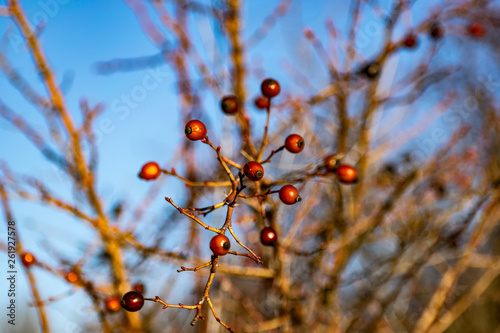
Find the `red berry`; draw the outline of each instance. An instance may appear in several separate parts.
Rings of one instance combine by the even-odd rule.
[[[285,143],[285,148],[290,152],[295,154],[301,152],[304,148],[305,145],[304,140],[300,135],[295,134],[291,134],[286,138]]]
[[[239,102],[236,96],[232,95],[228,96],[225,96],[221,101],[221,108],[224,113],[228,114],[232,114],[236,113],[239,109]]]
[[[120,303],[122,307],[126,310],[130,312],[134,312],[138,311],[143,307],[144,303],[144,298],[142,294],[136,291],[128,291],[123,297]]]
[[[265,97],[272,98],[276,96],[280,93],[280,86],[279,84],[276,80],[269,78],[263,81],[261,85],[261,89],[262,93]]]
[[[443,37],[444,33],[444,31],[442,27],[439,23],[435,22],[433,23],[432,23],[429,29],[429,33],[432,39],[437,40]]]
[[[357,180],[357,171],[353,166],[346,164],[341,164],[337,169],[337,176],[338,178],[342,183],[349,184],[355,183]]]
[[[483,26],[479,23],[477,22],[473,22],[468,26],[468,30],[469,34],[475,37],[480,37],[484,36],[485,32],[485,30]]]
[[[145,288],[144,284],[140,283],[137,283],[132,286],[132,288],[133,290],[139,293],[143,294],[145,290]]]
[[[157,162],[146,162],[142,167],[140,172],[138,176],[142,179],[147,181],[156,179],[160,176],[161,172],[161,169]]]
[[[417,44],[417,39],[416,35],[412,34],[408,34],[410,35],[407,35],[404,41],[404,46],[408,48],[414,48]]]
[[[230,243],[229,239],[225,236],[220,234],[213,237],[210,242],[210,248],[214,254],[218,256],[222,256],[227,254],[230,248]]]
[[[66,281],[70,283],[75,284],[79,281],[79,277],[77,273],[73,271],[70,271],[66,273],[65,277]]]
[[[254,103],[255,105],[258,109],[267,110],[267,109],[269,106],[269,98],[261,96],[255,98]]]
[[[259,181],[264,175],[264,170],[261,164],[257,162],[253,161],[250,161],[245,164],[243,168],[243,171],[246,177],[253,181]]]
[[[292,185],[285,185],[280,189],[279,193],[279,197],[282,202],[288,205],[292,205],[302,200],[299,194],[297,189]]]
[[[338,159],[333,155],[327,155],[324,159],[324,164],[325,168],[329,171],[334,171],[337,169],[338,163]]]
[[[206,136],[207,130],[205,126],[202,121],[196,120],[190,120],[186,125],[185,129],[185,133],[188,138],[189,139],[193,141],[200,140],[204,138]]]
[[[266,227],[262,229],[260,235],[261,244],[271,246],[275,244],[277,240],[277,234],[275,230],[271,227]]]
[[[24,266],[29,267],[36,263],[36,259],[33,254],[32,254],[28,252],[26,253],[22,253],[21,256],[21,260]]]
[[[107,299],[106,299],[105,303],[106,309],[110,312],[115,312],[119,311],[120,307],[120,299],[116,297],[111,297]]]

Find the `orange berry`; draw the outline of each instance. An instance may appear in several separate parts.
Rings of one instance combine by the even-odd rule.
[[[27,252],[21,254],[21,260],[24,266],[29,267],[36,263],[36,259],[32,253]]]
[[[157,162],[148,162],[143,165],[143,166],[138,176],[142,179],[147,180],[147,181],[156,179],[160,176],[161,172],[161,169]]]
[[[286,138],[285,143],[285,148],[290,152],[295,154],[300,152],[304,149],[305,145],[304,140],[300,135],[296,134],[291,134]]]
[[[185,133],[188,139],[194,141],[203,139],[206,135],[207,134],[207,130],[203,122],[202,122],[198,120],[190,120],[186,125],[185,129]]]
[[[224,235],[219,234],[213,237],[210,242],[210,248],[213,252],[214,254],[218,256],[222,256],[227,254],[230,248],[230,242],[228,238]]]
[[[337,169],[337,176],[340,182],[344,183],[345,184],[351,184],[356,182],[357,180],[357,171],[353,166],[346,164],[341,164]]]
[[[65,276],[66,281],[73,284],[77,283],[79,279],[79,276],[73,271],[69,271]]]
[[[120,310],[121,306],[121,301],[119,298],[115,297],[109,297],[105,302],[106,309],[110,312],[116,312]]]

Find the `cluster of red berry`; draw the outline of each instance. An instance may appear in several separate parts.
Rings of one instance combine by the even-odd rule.
[[[144,289],[143,284],[134,286],[132,291],[127,292],[121,299],[115,296],[107,297],[104,304],[107,311],[116,312],[122,307],[126,310],[132,312],[138,311],[143,307],[145,299],[158,302],[159,298],[149,299],[143,296]],[[335,173],[339,181],[344,184],[351,184],[357,182],[357,173],[356,168],[348,164],[342,164],[336,156],[330,155],[324,159],[323,167],[328,171]],[[270,110],[271,106],[271,99],[277,96],[281,89],[279,83],[272,79],[267,79],[262,82],[261,89],[262,95],[255,100],[255,104],[258,108]],[[228,237],[224,235],[225,229],[212,229],[218,233],[210,240],[209,247],[213,254],[212,260],[230,253],[231,243]],[[201,141],[212,146],[207,136],[207,129],[204,123],[199,120],[193,119],[188,122],[185,127],[185,134],[188,139],[194,141]],[[244,176],[251,181],[258,182],[264,178],[264,167],[260,161],[249,161],[242,165],[239,174],[241,184]],[[287,205],[294,205],[302,200],[298,190],[294,185],[288,184],[275,191],[269,191],[262,196],[278,193],[280,201]],[[291,134],[286,137],[283,145],[272,153],[265,162],[268,162],[274,153],[284,149],[293,154],[297,154],[303,151],[305,147],[305,141],[303,137],[297,134]],[[162,173],[169,173],[161,168],[157,162],[151,161],[143,165],[138,175],[143,180],[150,181],[158,179]],[[224,113],[234,115],[240,110],[240,102],[235,95],[222,97],[221,108]],[[276,246],[278,241],[278,234],[272,226],[266,226],[260,232],[260,242],[266,246]],[[75,285],[83,283],[79,273],[73,270],[64,272],[65,281]],[[37,262],[33,254],[26,252],[21,254],[21,261],[25,267],[30,267]],[[243,246],[253,254],[253,259],[260,263],[260,258],[236,239],[238,243]],[[238,194],[246,187],[242,185],[233,198],[232,204],[235,204]],[[214,148],[219,152],[220,148]],[[183,266],[181,271],[186,270]]]
[[[381,71],[381,65],[376,61],[372,62],[364,65],[358,73],[362,75],[369,79],[374,79],[378,77]],[[439,22],[435,21],[430,24],[428,28],[428,35],[432,40],[437,41],[441,39],[444,35],[444,28]],[[486,32],[485,28],[481,23],[477,22],[471,22],[466,28],[469,35],[476,38],[480,38],[484,36]],[[417,47],[419,42],[417,34],[413,32],[409,32],[403,39],[398,46],[402,46],[408,49],[413,49]]]
[[[306,145],[303,137],[297,134],[290,134],[286,138],[282,147],[274,151],[268,159],[263,162],[259,160],[251,160],[242,165],[239,174],[239,189],[234,189],[232,200],[229,205],[234,204],[240,193],[245,187],[242,183],[245,177],[251,181],[258,182],[263,179],[265,173],[263,164],[269,161],[273,154],[284,149],[293,154],[301,153]],[[279,95],[281,88],[279,82],[273,79],[265,79],[261,85],[261,96],[257,97],[254,102],[257,108],[271,111],[271,99]],[[188,139],[194,141],[200,141],[211,146],[217,151],[219,161],[221,162],[220,147],[216,148],[210,142],[207,135],[207,128],[202,121],[195,119],[188,121],[185,127],[185,134]],[[210,241],[209,247],[213,253],[212,261],[229,253],[240,254],[230,251],[231,243],[229,239],[224,233],[227,228],[217,229],[206,227],[217,233]],[[156,299],[143,298],[142,292],[135,290],[124,294],[120,303],[123,308],[132,312],[140,310],[143,306],[145,300],[159,301]],[[261,196],[266,196],[278,192],[280,201],[287,205],[292,205],[302,201],[297,188],[290,184],[286,184],[276,191],[269,191]],[[162,173],[173,174],[162,169],[158,163],[151,161],[143,165],[138,175],[142,179],[147,181],[156,180]],[[228,115],[236,115],[241,109],[241,101],[235,95],[228,95],[221,98],[220,107],[222,112]],[[268,246],[276,246],[278,239],[278,234],[270,225],[260,230],[260,239],[262,244]],[[252,253],[252,259],[261,264],[260,258],[235,238],[237,242]],[[117,300],[109,300],[110,307],[115,304]],[[191,270],[184,267],[179,271]]]
[[[107,311],[112,312],[116,312],[120,309],[120,305],[128,311],[134,312],[140,310],[144,303],[144,299],[142,295],[144,291],[144,285],[141,283],[137,283],[132,286],[133,291],[126,293],[121,300],[118,297],[114,296],[107,297],[104,301],[104,305]],[[26,268],[30,268],[37,263],[36,257],[31,252],[23,252],[21,255],[21,262]],[[80,275],[74,270],[69,270],[64,273],[64,277],[67,282],[71,284],[79,284],[81,280]]]
[[[225,203],[232,208],[244,187],[243,182],[244,178],[254,182],[259,182],[264,178],[265,172],[263,164],[269,162],[272,156],[279,151],[284,150],[296,155],[305,149],[305,140],[300,134],[291,134],[286,137],[284,143],[280,148],[273,150],[270,156],[264,160],[260,160],[262,154],[255,160],[251,160],[242,165],[233,162],[232,166],[239,166],[239,182],[231,175],[224,163],[224,159],[220,153],[220,147],[215,147],[209,140],[207,134],[207,128],[202,121],[194,119],[186,123],[185,134],[188,139],[194,141],[200,141],[212,147],[217,153],[218,159],[232,180],[233,184],[232,194],[227,197]],[[202,266],[192,269],[182,267],[179,272],[187,270],[197,270],[211,265],[215,265],[219,258],[228,254],[245,255],[230,250],[231,242],[224,232],[228,227],[237,242],[252,254],[247,256],[259,263],[263,263],[259,257],[239,241],[227,223],[220,229],[215,229],[204,224],[190,213],[185,214],[206,228],[217,233],[210,241],[209,247],[213,254],[212,261]],[[341,163],[337,156],[327,155],[322,166],[327,171],[335,174],[341,184],[354,184],[357,180],[357,172],[354,166]],[[266,109],[269,115],[271,108],[271,100],[281,92],[280,84],[275,79],[265,79],[261,85],[261,95],[254,100],[255,106],[260,109]],[[132,312],[140,310],[143,306],[145,300],[160,302],[165,305],[158,297],[152,299],[144,298],[141,291],[135,289],[125,294],[121,300],[121,306],[125,309]],[[298,190],[294,185],[288,184],[275,191],[268,190],[265,194],[256,194],[265,197],[271,194],[277,193],[281,202],[287,205],[294,205],[302,200]],[[152,161],[144,164],[139,173],[140,178],[148,181],[157,179],[163,173],[172,175],[176,173],[161,169],[158,163]],[[228,95],[221,98],[220,107],[223,113],[229,115],[236,115],[241,109],[242,104],[238,97],[233,95]],[[263,245],[275,247],[278,243],[278,234],[272,226],[266,226],[260,232],[260,240]],[[373,76],[379,70],[375,64],[366,70]],[[180,208],[174,205],[170,198],[165,199],[182,212],[185,212]],[[116,304],[116,300],[112,300],[111,305]],[[194,308],[202,305],[198,305],[186,308]],[[227,329],[231,330],[225,323]],[[214,273],[215,268],[211,268]]]

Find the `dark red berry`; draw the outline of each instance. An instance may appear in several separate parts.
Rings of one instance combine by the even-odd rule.
[[[413,47],[417,46],[417,36],[413,34],[408,34],[410,35],[407,35],[404,41],[404,46],[408,48],[415,48]]]
[[[352,166],[347,164],[343,164],[338,167],[336,171],[338,179],[343,183],[347,184],[351,184],[356,182],[357,180],[357,170]]]
[[[275,245],[275,244],[277,240],[277,234],[275,230],[271,227],[266,227],[261,230],[260,237],[261,243],[264,245],[270,246]]]
[[[233,114],[239,111],[239,102],[236,96],[232,95],[229,96],[225,96],[221,101],[221,108],[224,113],[229,114]]]
[[[485,29],[484,29],[483,25],[477,22],[473,22],[468,26],[468,30],[469,34],[475,37],[483,37],[485,33]]]
[[[36,259],[34,255],[28,252],[21,254],[21,260],[24,266],[29,267],[36,263]]]
[[[254,103],[257,108],[263,110],[267,110],[267,109],[269,106],[269,98],[261,96],[255,98]]]
[[[160,176],[161,172],[161,169],[157,162],[146,162],[142,167],[140,172],[138,176],[142,179],[147,180],[147,181],[156,179]]]
[[[432,39],[437,40],[443,37],[444,33],[443,27],[437,22],[433,22],[435,23],[432,23],[429,29],[429,35],[430,35]]]
[[[280,93],[280,86],[279,84],[276,80],[269,78],[263,81],[261,85],[261,89],[262,93],[265,97],[272,98],[276,96]]]
[[[296,134],[291,134],[286,138],[285,143],[285,147],[289,152],[294,153],[298,153],[302,151],[304,149],[305,145],[304,140],[300,135]]]
[[[111,312],[115,312],[119,311],[120,307],[120,299],[116,297],[108,297],[110,298],[106,299],[105,304],[107,311]]]
[[[362,68],[361,73],[365,75],[367,78],[372,79],[373,79],[379,76],[380,72],[381,69],[379,64],[375,62],[374,63],[370,63],[366,65],[366,66]]]
[[[243,168],[243,171],[246,177],[253,181],[257,181],[263,178],[264,174],[264,170],[261,164],[257,162],[253,161],[250,161],[245,164]]]
[[[210,242],[210,248],[214,254],[218,256],[222,256],[227,254],[230,248],[230,243],[229,239],[225,236],[220,234],[213,237]]]
[[[142,294],[136,291],[128,291],[123,297],[120,303],[122,307],[126,310],[130,312],[134,312],[138,311],[143,307],[144,303],[144,298]]]
[[[282,202],[288,205],[292,205],[302,200],[299,194],[297,189],[292,185],[285,185],[280,189],[279,193],[279,197]]]
[[[207,130],[205,126],[202,121],[196,120],[190,120],[186,125],[185,129],[185,133],[188,138],[189,139],[193,141],[200,140],[204,138],[206,136]]]

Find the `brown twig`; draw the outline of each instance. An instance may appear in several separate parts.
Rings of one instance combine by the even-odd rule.
[[[186,210],[179,207],[173,202],[173,200],[167,197],[165,197],[165,200],[171,204],[173,206],[182,214],[188,217],[194,221],[199,224],[204,228],[211,231],[218,233],[221,233],[221,230],[208,226],[195,216],[193,215],[195,214],[186,212]]]

